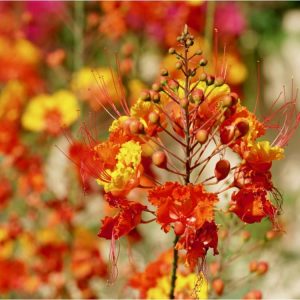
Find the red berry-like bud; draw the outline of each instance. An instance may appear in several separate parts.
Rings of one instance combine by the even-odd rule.
[[[215,167],[215,171],[214,172],[216,177],[218,181],[223,180],[225,178],[226,178],[230,171],[230,162],[227,160],[226,160],[223,159],[218,161]]]
[[[177,221],[176,223],[175,221],[174,227],[174,231],[176,235],[182,235],[184,233],[185,229],[185,227],[183,223],[179,221]]]
[[[252,234],[248,231],[244,230],[245,231],[242,231],[241,235],[243,240],[246,241],[248,241],[250,239],[251,235]]]
[[[211,85],[214,84],[215,79],[214,76],[209,75],[208,74],[207,79],[206,81],[207,85]]]
[[[155,112],[152,112],[150,113],[148,118],[151,123],[156,124],[158,123],[160,118],[159,114]]]
[[[173,54],[177,51],[173,48],[169,48],[169,51],[168,49],[169,54]]]
[[[241,121],[236,124],[236,134],[240,137],[244,136],[248,133],[249,129],[249,123],[245,120]]]
[[[258,263],[257,267],[257,271],[256,271],[258,275],[263,275],[268,272],[269,267],[268,263],[264,261],[262,261]]]
[[[253,273],[257,271],[258,264],[257,261],[251,261],[249,264],[249,270],[252,274]]]
[[[262,299],[262,295],[261,291],[257,290],[255,290],[248,292],[243,298],[243,300],[258,300]]]
[[[207,59],[203,58],[202,58],[199,63],[200,66],[206,66],[208,62]]]
[[[203,129],[199,129],[196,133],[196,137],[197,141],[201,144],[203,144],[207,141],[208,137],[208,131]]]
[[[168,70],[164,68],[162,69],[160,74],[162,75],[160,76],[168,76]]]
[[[199,80],[204,81],[206,81],[207,77],[207,74],[203,72],[203,74],[202,72],[199,76]]]
[[[221,296],[223,294],[224,290],[224,283],[222,279],[219,278],[214,280],[213,279],[212,286],[215,292],[218,296]]]
[[[220,271],[221,267],[220,263],[216,261],[209,264],[209,269],[212,276],[214,277],[218,275]]]
[[[167,157],[164,151],[159,150],[155,152],[154,152],[152,156],[152,160],[153,164],[157,166],[157,167],[164,168],[166,167],[167,161]]]

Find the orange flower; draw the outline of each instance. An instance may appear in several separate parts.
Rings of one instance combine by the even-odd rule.
[[[214,206],[218,199],[214,194],[205,192],[202,185],[194,185],[190,184],[186,186],[181,185],[176,182],[168,182],[162,186],[156,187],[149,192],[149,202],[157,207],[157,222],[161,224],[165,232],[169,232],[171,223],[179,222],[182,223],[184,228],[192,228],[196,230],[202,227],[203,224],[207,221],[209,222],[213,220],[214,216],[213,210]]]
[[[107,239],[118,239],[122,236],[127,234],[137,226],[141,221],[141,214],[147,207],[137,202],[129,201],[125,198],[119,197],[115,197],[111,194],[106,194],[105,197],[106,199],[112,207],[119,208],[120,210],[119,214],[114,217],[106,217],[102,222],[102,226],[98,235],[99,237],[103,237]]]
[[[269,217],[273,221],[277,211],[276,207],[267,199],[267,192],[264,190],[259,188],[255,189],[242,189],[236,193],[233,194],[229,210],[237,215],[243,222],[250,223],[259,222],[265,217]]]

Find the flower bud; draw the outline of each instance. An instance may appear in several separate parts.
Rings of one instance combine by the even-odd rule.
[[[209,265],[209,270],[212,276],[215,277],[218,275],[221,269],[221,266],[219,262],[217,261],[213,262],[212,261]]]
[[[218,181],[225,179],[228,175],[230,171],[230,162],[227,160],[223,159],[218,161],[215,167],[215,171],[214,172],[216,177]]]
[[[249,264],[249,272],[253,273],[257,271],[258,264],[257,261],[251,261]]]
[[[195,42],[191,39],[187,39],[186,44],[188,47],[193,45],[194,43]]]
[[[199,89],[196,89],[192,92],[191,97],[192,95],[192,100],[197,103],[199,103],[203,101],[204,97],[204,95],[203,90]]]
[[[183,223],[179,221],[177,221],[176,223],[175,221],[174,227],[174,231],[176,235],[182,235],[184,233],[185,229],[185,227]]]
[[[176,91],[179,87],[178,81],[177,83],[176,81],[171,79],[171,80],[168,81],[168,84],[169,88],[173,90],[174,91]]]
[[[186,108],[188,106],[189,102],[187,98],[182,98],[181,100],[180,98],[180,103],[183,108]]]
[[[155,82],[152,86],[152,90],[156,92],[157,92],[161,91],[161,87],[160,84],[156,83]]]
[[[177,51],[173,48],[169,48],[169,51],[168,49],[169,54],[173,54]]]
[[[243,231],[242,231],[241,235],[243,240],[246,241],[248,241],[250,239],[251,235],[251,233],[249,231],[245,230]]]
[[[232,104],[233,103],[232,98],[230,95],[226,95],[222,100],[223,107],[230,107]]]
[[[218,296],[221,296],[223,294],[224,290],[224,283],[222,279],[219,278],[214,280],[213,279],[212,286],[215,292]]]
[[[177,61],[175,65],[176,69],[181,69],[182,67],[182,62],[178,61],[178,63]]]
[[[248,133],[249,129],[249,125],[248,121],[244,120],[242,121],[241,121],[236,124],[236,128],[235,128],[237,136],[239,137],[243,137],[244,136]]]
[[[162,69],[160,74],[162,75],[160,76],[168,76],[168,70],[165,68]]]
[[[152,124],[156,124],[158,123],[160,118],[159,114],[155,112],[151,112],[149,115],[148,120],[149,118],[149,120]]]
[[[164,168],[166,167],[167,161],[167,157],[164,151],[159,150],[155,152],[154,152],[152,156],[152,160],[153,164],[157,166],[157,167]]]
[[[204,129],[199,129],[196,133],[196,137],[197,141],[201,144],[203,144],[207,141],[208,137],[208,131]]]
[[[142,123],[140,121],[136,120],[131,120],[129,124],[129,128],[131,133],[134,134],[138,134],[143,132],[144,131],[144,127]]]
[[[214,76],[210,75],[208,75],[206,81],[207,85],[210,85],[214,84],[215,79]]]
[[[258,263],[256,272],[257,272],[258,275],[263,275],[268,272],[269,267],[268,263],[264,261],[262,261]]]
[[[151,100],[150,93],[148,91],[144,91],[140,94],[142,95],[140,96],[143,101],[150,101]]]
[[[159,103],[160,101],[160,94],[158,92],[154,92],[152,95],[152,99],[154,103]]]
[[[262,299],[262,295],[261,291],[257,290],[253,290],[249,292],[243,297],[243,300],[249,299],[250,300],[250,299],[253,300],[258,300]]]
[[[215,85],[218,87],[223,85],[225,81],[223,77],[216,77],[215,81]]]
[[[199,65],[202,66],[206,66],[208,62],[207,59],[203,58],[201,59],[200,60]]]
[[[202,72],[199,76],[199,80],[204,81],[206,81],[207,78],[207,74],[204,72]]]
[[[202,50],[198,49],[195,53],[197,55],[202,55]]]

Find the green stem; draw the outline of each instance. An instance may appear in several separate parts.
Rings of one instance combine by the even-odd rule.
[[[176,273],[178,265],[178,251],[175,247],[179,239],[179,235],[178,237],[177,234],[174,240],[173,257],[172,273],[171,278],[171,284],[170,295],[170,299],[175,299],[175,293],[176,281],[177,277]]]
[[[74,4],[74,15],[75,19],[74,30],[74,56],[73,66],[75,71],[80,69],[83,65],[84,39],[83,41],[84,35],[84,5],[84,1],[75,1]]]

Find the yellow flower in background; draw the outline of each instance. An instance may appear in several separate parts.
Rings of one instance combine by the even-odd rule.
[[[46,131],[53,135],[60,133],[63,126],[69,126],[77,120],[79,116],[79,106],[76,98],[74,94],[66,90],[61,90],[51,95],[45,94],[39,95],[31,99],[22,117],[22,124],[24,128],[32,131],[39,132]]]
[[[0,37],[0,56],[1,58],[8,57],[14,57],[19,63],[19,61],[23,63],[30,64],[37,64],[40,59],[40,52],[38,48],[28,40],[22,38],[15,40],[11,40],[7,38],[3,37]]]
[[[208,299],[208,285],[206,280],[202,275],[199,279],[196,274],[190,274],[186,276],[178,273],[176,283],[175,294],[176,298],[181,299]],[[157,285],[154,287],[149,289],[147,293],[147,299],[169,299],[170,285],[170,276],[164,276],[157,280]]]
[[[102,105],[105,105],[110,102],[117,102],[121,96],[121,92],[118,83],[117,75],[108,68],[99,68],[95,69],[87,67],[85,67],[80,70],[74,74],[71,83],[71,90],[81,99],[88,102],[92,109],[96,111],[102,108]]]
[[[9,233],[7,229],[5,228],[0,228],[0,245],[1,243],[0,252],[0,258],[8,258],[12,255],[13,251],[13,243],[11,239],[9,237]]]
[[[24,84],[18,81],[9,81],[4,87],[0,95],[0,119],[5,119],[11,121],[15,121],[20,117],[21,111],[26,100],[26,93]]]

